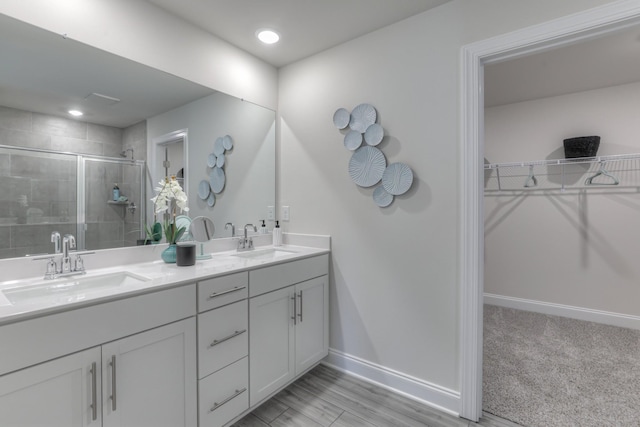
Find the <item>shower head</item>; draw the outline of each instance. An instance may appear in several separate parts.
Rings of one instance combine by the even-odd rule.
[[[128,148],[120,152],[120,156],[126,158],[127,158],[127,152],[130,151],[131,151],[131,160],[134,160],[134,151],[132,148]]]

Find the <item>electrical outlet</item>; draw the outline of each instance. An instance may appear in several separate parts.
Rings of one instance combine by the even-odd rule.
[[[290,207],[288,206],[284,206],[283,205],[282,210],[283,221],[289,221],[290,219]]]
[[[275,219],[275,211],[274,206],[268,206],[267,219],[271,221],[274,221]]]

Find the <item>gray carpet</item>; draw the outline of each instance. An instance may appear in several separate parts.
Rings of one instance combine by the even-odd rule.
[[[640,331],[565,318],[493,306],[485,305],[484,326],[483,407],[484,411],[528,427],[579,426],[640,426]]]

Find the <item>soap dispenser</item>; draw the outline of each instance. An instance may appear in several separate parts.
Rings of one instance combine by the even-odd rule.
[[[113,199],[114,201],[118,201],[120,197],[120,190],[117,184],[118,183],[115,183],[113,189]]]
[[[279,225],[279,221],[276,221],[276,224],[273,230],[273,246],[281,246],[282,244],[282,231]]]
[[[262,224],[260,228],[260,234],[268,234],[268,231],[265,222],[265,220],[259,220],[263,223]]]

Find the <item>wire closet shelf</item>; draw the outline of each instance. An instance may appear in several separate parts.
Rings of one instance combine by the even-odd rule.
[[[484,167],[485,174],[484,179],[486,192],[504,191],[553,190],[565,191],[571,189],[578,189],[629,188],[640,189],[640,153],[615,155],[568,159],[554,159],[519,162],[497,163],[486,163]]]

